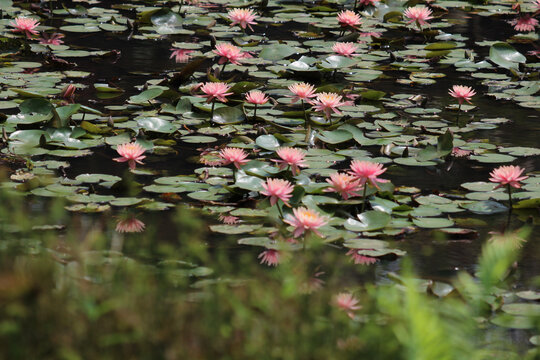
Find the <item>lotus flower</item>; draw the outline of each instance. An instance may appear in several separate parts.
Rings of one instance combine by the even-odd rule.
[[[470,100],[476,93],[471,87],[459,85],[454,85],[450,91],[449,92],[450,95],[458,100],[460,106],[465,101],[466,101],[470,104],[471,104]]]
[[[271,249],[267,249],[259,254],[257,258],[261,259],[260,262],[261,264],[265,264],[269,266],[276,266],[280,263],[281,259],[281,255],[279,251],[277,250]]]
[[[432,12],[429,8],[422,6],[417,6],[415,7],[410,7],[405,10],[403,14],[408,19],[407,23],[411,24],[412,23],[416,23],[421,29],[421,25],[428,25],[427,20],[432,19]]]
[[[171,54],[170,59],[174,58],[176,63],[186,63],[191,59],[191,55],[188,55],[193,52],[194,52],[194,50],[182,49],[177,49],[171,48],[172,53]]]
[[[359,194],[355,192],[363,188],[359,181],[353,176],[343,173],[336,172],[330,175],[330,179],[325,180],[332,186],[325,189],[324,192],[336,192],[340,194],[343,198],[345,200],[352,196],[359,196]]]
[[[370,265],[374,264],[378,262],[378,259],[374,257],[361,255],[357,253],[359,249],[350,249],[347,253],[346,255],[351,257],[351,259],[354,263],[355,264],[366,265]]]
[[[307,167],[304,161],[305,153],[303,150],[295,148],[287,147],[281,147],[276,150],[277,155],[279,156],[281,160],[271,160],[279,164],[279,169],[282,170],[290,166],[293,175],[298,175],[300,172],[299,167]]]
[[[247,53],[242,51],[239,47],[228,43],[221,43],[216,45],[216,49],[212,51],[221,57],[218,62],[220,64],[224,64],[228,61],[236,65],[240,65],[240,60],[244,58],[251,57],[251,55]]]
[[[256,24],[255,20],[258,16],[255,15],[251,9],[233,9],[228,11],[228,18],[232,21],[231,26],[238,24],[244,29],[248,27],[253,31],[252,25]]]
[[[284,222],[290,224],[295,228],[293,234],[294,237],[298,237],[308,231],[312,231],[320,237],[324,237],[317,229],[326,224],[328,220],[317,212],[303,207],[293,209],[294,216],[288,215],[284,220]]]
[[[38,31],[34,29],[39,25],[39,21],[31,18],[25,17],[18,17],[13,21],[9,24],[14,27],[11,31],[14,32],[20,32],[26,34],[27,38],[31,38],[33,34],[34,35],[38,35]]]
[[[136,168],[136,163],[143,164],[142,160],[147,156],[141,155],[146,151],[142,146],[135,142],[136,143],[127,143],[118,145],[116,150],[121,157],[119,158],[115,158],[112,160],[119,162],[128,162],[129,166],[132,170]]]
[[[262,105],[268,102],[268,97],[262,92],[258,90],[253,90],[246,94],[246,101],[247,101],[252,104],[258,105]]]
[[[280,179],[270,179],[272,178],[266,180],[266,182],[262,184],[264,191],[259,192],[263,195],[270,197],[270,203],[272,206],[276,204],[278,200],[282,200],[285,205],[289,206],[288,203],[289,199],[291,198],[294,187],[289,181]]]
[[[64,34],[60,33],[54,33],[50,34],[50,35],[44,32],[39,40],[39,43],[42,44],[59,45],[63,44],[63,40],[60,40],[65,37]]]
[[[120,220],[117,224],[115,230],[116,232],[123,233],[129,233],[140,232],[144,231],[145,227],[145,223],[133,217],[129,218]]]
[[[296,83],[294,84],[289,86],[288,88],[295,96],[291,98],[291,103],[294,103],[300,100],[308,102],[310,101],[310,98],[312,98],[316,96],[314,86],[306,83]]]
[[[347,102],[342,102],[342,96],[335,93],[330,93],[325,92],[317,94],[316,100],[312,101],[313,108],[314,110],[324,112],[326,120],[330,120],[332,110],[334,113],[341,114],[341,113],[338,109],[339,106],[342,106],[350,104]]]
[[[332,49],[333,51],[342,56],[348,57],[357,56],[358,54],[353,53],[357,50],[357,46],[353,43],[349,42],[337,42],[333,45]]]
[[[493,170],[490,174],[491,178],[489,180],[492,182],[498,183],[500,184],[494,188],[497,189],[506,185],[516,188],[521,188],[521,184],[519,182],[528,178],[528,176],[521,176],[521,175],[525,169],[521,168],[518,166],[513,166],[501,166]]]
[[[354,318],[354,311],[358,310],[362,307],[358,305],[359,300],[349,293],[340,293],[334,298],[334,302],[336,306],[345,311],[350,318]]]
[[[227,165],[232,163],[238,170],[240,167],[248,162],[246,159],[248,155],[243,149],[237,148],[233,148],[227,147],[220,151],[219,155],[223,160],[222,164]]]
[[[372,185],[378,189],[380,189],[378,183],[384,183],[389,182],[389,180],[381,179],[377,177],[386,171],[386,169],[384,169],[382,164],[373,162],[365,161],[353,160],[350,167],[351,169],[350,174],[359,179],[361,185],[365,184],[369,181]]]
[[[530,32],[535,31],[535,27],[539,26],[538,25],[538,20],[537,20],[533,17],[527,14],[526,14],[519,17],[511,22],[514,27],[515,31],[526,32]]]
[[[220,82],[208,82],[200,86],[200,90],[206,94],[198,96],[207,98],[207,103],[209,103],[216,99],[222,102],[227,102],[226,96],[232,95],[234,93],[228,91],[230,90],[230,86],[224,83]]]
[[[337,15],[337,19],[339,23],[342,27],[349,27],[355,29],[361,24],[361,19],[359,15],[354,12],[349,10],[346,10],[341,12]]]

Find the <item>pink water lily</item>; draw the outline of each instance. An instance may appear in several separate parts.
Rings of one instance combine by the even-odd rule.
[[[242,30],[248,27],[253,31],[252,25],[256,24],[255,20],[258,16],[254,14],[253,10],[249,9],[239,9],[235,9],[229,10],[228,15],[229,19],[232,21],[231,26],[233,26],[237,24],[241,26]]]
[[[354,312],[362,308],[358,305],[359,301],[356,297],[349,293],[340,293],[334,297],[334,302],[337,307],[345,311],[350,318],[354,318]]]
[[[501,166],[493,170],[490,174],[491,178],[488,180],[500,184],[494,188],[496,189],[508,185],[515,188],[521,188],[520,182],[528,178],[528,176],[521,176],[525,169],[518,166]]]
[[[246,159],[248,155],[243,149],[237,148],[233,148],[227,147],[220,151],[219,155],[222,159],[222,165],[227,165],[232,163],[238,170],[240,167],[248,162]]]
[[[449,94],[453,97],[457,99],[460,105],[465,101],[471,104],[470,100],[476,93],[471,87],[459,85],[454,85],[450,91],[449,89]]]
[[[260,263],[262,264],[266,264],[268,266],[276,266],[280,263],[281,259],[281,256],[280,251],[273,249],[267,249],[259,254],[258,257],[260,259]]]
[[[292,197],[292,193],[294,189],[294,185],[292,185],[289,181],[281,179],[273,179],[271,178],[266,180],[266,182],[262,184],[264,191],[259,192],[263,195],[270,197],[270,203],[272,206],[276,204],[278,200],[282,200],[285,205],[289,206],[288,201]]]
[[[359,15],[354,12],[350,10],[346,10],[341,12],[337,15],[337,19],[339,23],[342,27],[349,27],[355,29],[361,24],[361,20],[360,15]]]
[[[26,37],[30,38],[34,35],[38,35],[38,31],[34,29],[39,25],[39,21],[28,17],[18,17],[13,21],[9,24],[14,27],[11,31],[14,32],[18,32],[25,33]]]
[[[283,170],[290,166],[293,175],[298,175],[300,172],[299,167],[307,167],[304,160],[305,156],[305,152],[300,149],[288,147],[281,147],[276,150],[277,155],[280,157],[280,160],[271,160],[279,164],[279,169]]]
[[[170,59],[174,58],[176,63],[187,63],[191,58],[191,57],[190,53],[194,52],[194,50],[182,49],[178,49],[172,48],[170,49],[172,52],[170,56]]]
[[[336,172],[330,175],[330,179],[325,179],[331,186],[325,189],[324,192],[337,192],[346,200],[350,197],[359,195],[356,191],[362,190],[359,180],[354,177],[354,176],[338,172]]]
[[[262,105],[268,102],[268,97],[261,91],[257,90],[253,90],[246,94],[246,101],[252,104],[261,105]]]
[[[526,14],[519,16],[517,19],[512,21],[511,23],[516,31],[525,32],[530,32],[535,31],[535,29],[538,25],[538,20],[537,20],[533,17],[527,14]]]
[[[285,217],[284,222],[294,227],[293,236],[298,237],[306,232],[311,231],[320,237],[324,237],[317,229],[325,225],[328,221],[326,217],[322,216],[317,212],[313,210],[308,209],[304,207],[294,208],[293,211],[294,216],[290,215],[290,214]]]
[[[143,164],[142,160],[147,156],[141,155],[146,151],[140,144],[136,143],[127,143],[118,145],[116,150],[121,157],[119,158],[115,158],[112,160],[119,162],[128,162],[129,166],[132,170],[136,168],[136,163]]]
[[[133,217],[128,217],[130,218],[120,220],[117,224],[115,228],[115,231],[121,233],[129,233],[140,232],[144,231],[145,227],[145,223]]]
[[[349,173],[355,177],[359,180],[361,185],[365,185],[369,181],[372,185],[378,189],[380,189],[378,183],[384,183],[389,182],[389,180],[381,179],[377,177],[387,171],[384,169],[382,164],[374,162],[367,161],[353,160],[350,166],[351,171]]]
[[[422,6],[417,6],[413,7],[409,7],[403,12],[404,17],[408,19],[407,23],[411,24],[412,23],[416,23],[419,27],[422,25],[428,25],[427,20],[432,19],[432,10],[426,7]]]
[[[228,91],[230,90],[230,86],[224,83],[220,82],[207,82],[207,83],[200,85],[200,90],[206,94],[198,96],[207,98],[207,103],[211,102],[215,99],[222,102],[227,102],[226,96],[232,95],[234,93]]]
[[[39,43],[42,44],[59,45],[63,44],[63,40],[62,40],[65,36],[61,33],[56,33],[48,34],[44,32],[39,40]]]
[[[216,54],[220,56],[218,63],[223,64],[227,62],[231,62],[231,63],[236,65],[240,65],[240,60],[246,58],[251,57],[251,55],[243,51],[238,47],[229,43],[221,43],[216,45],[216,49],[212,51]]]
[[[337,42],[333,45],[332,49],[333,51],[342,56],[349,57],[356,56],[359,54],[355,54],[356,49],[357,51],[357,47],[354,43],[348,42]]]
[[[330,120],[331,115],[332,110],[334,113],[341,114],[338,107],[346,105],[349,105],[349,102],[342,102],[342,96],[335,93],[322,92],[322,93],[317,94],[317,98],[311,102],[314,110],[324,112],[326,120]]]
[[[312,98],[316,96],[315,91],[315,89],[313,85],[305,83],[296,83],[291,85],[287,88],[295,95],[291,100],[291,104],[301,100],[305,102],[309,102],[311,98]]]
[[[350,256],[352,261],[357,265],[370,265],[374,264],[378,262],[378,259],[374,257],[361,255],[357,253],[359,249],[350,249],[345,255]]]

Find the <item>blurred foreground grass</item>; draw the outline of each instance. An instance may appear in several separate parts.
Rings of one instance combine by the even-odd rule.
[[[505,338],[508,332],[489,323],[490,318],[503,302],[504,280],[519,253],[511,235],[485,244],[476,277],[462,272],[452,285],[414,278],[410,265],[404,261],[402,274],[386,274],[375,283],[363,281],[348,271],[341,254],[313,249],[294,253],[291,259],[275,268],[261,267],[251,252],[233,248],[228,239],[212,239],[206,230],[206,224],[199,211],[180,206],[172,216],[174,225],[160,231],[148,226],[144,232],[135,232],[141,227],[130,214],[119,218],[67,213],[60,199],[46,203],[15,197],[2,192],[0,215],[0,359],[376,359],[440,360],[445,359],[538,359],[537,348],[516,350]],[[338,293],[347,293],[358,300],[359,309],[336,303]],[[528,316],[530,336],[538,333],[538,317]],[[174,243],[161,240],[159,231],[176,233]],[[64,229],[59,224],[66,223],[70,224]]]

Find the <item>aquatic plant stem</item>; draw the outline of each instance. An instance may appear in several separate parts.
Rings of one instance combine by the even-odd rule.
[[[365,209],[366,203],[366,196],[367,188],[367,184],[368,183],[364,184],[363,195],[362,194],[363,198],[363,201],[361,211],[361,213],[363,213]]]
[[[509,199],[510,212],[512,211],[513,207],[512,196],[511,192],[511,188],[510,184],[507,184],[507,187]]]
[[[222,67],[220,71],[220,74],[223,74],[225,68],[227,64],[226,62],[225,62]]]
[[[461,108],[462,103],[460,101],[458,108],[458,112],[456,120],[457,125],[459,126],[459,120],[460,116]]]
[[[253,117],[253,120],[256,120],[257,104],[253,104],[255,105]]]
[[[214,109],[215,105],[215,100],[212,101],[211,113],[210,120],[214,119],[213,118]]]
[[[278,210],[281,220],[283,221],[284,217],[283,213],[278,203],[276,203],[276,206]]]

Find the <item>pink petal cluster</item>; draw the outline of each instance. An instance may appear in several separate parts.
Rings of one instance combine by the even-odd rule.
[[[338,192],[346,201],[349,197],[356,196],[360,196],[356,191],[362,190],[362,186],[358,180],[354,176],[343,173],[336,172],[330,175],[330,179],[325,180],[332,186],[325,189],[324,192]]]
[[[14,27],[11,31],[14,32],[20,32],[26,34],[27,38],[31,38],[33,34],[34,35],[38,35],[38,31],[34,29],[39,25],[39,21],[31,18],[25,17],[18,17],[13,21],[9,24]]]
[[[229,10],[228,15],[229,19],[232,21],[231,26],[238,24],[244,29],[248,26],[252,31],[254,30],[251,26],[257,23],[254,21],[258,16],[254,14],[253,10],[249,9],[240,9],[236,8],[238,9],[233,9]]]
[[[64,99],[73,100],[76,89],[76,86],[72,84],[67,84],[62,90],[60,94]]]
[[[309,102],[311,97],[312,98],[316,96],[315,91],[315,89],[313,85],[305,83],[296,83],[294,84],[289,86],[288,88],[295,96],[291,99],[291,103],[294,103],[300,100],[307,102]]]
[[[347,312],[347,315],[352,318],[354,317],[354,311],[358,310],[362,307],[358,305],[359,301],[356,297],[349,293],[339,293],[334,299],[335,305],[341,309]]]
[[[140,232],[144,231],[145,227],[145,224],[141,221],[133,217],[121,220],[116,224],[115,231],[121,233],[127,233]]]
[[[416,23],[420,25],[428,25],[427,20],[433,19],[431,9],[423,6],[417,6],[413,7],[410,7],[405,10],[403,14],[407,19],[409,19],[407,23]]]
[[[239,221],[239,217],[231,215],[219,215],[218,219],[223,223],[228,225],[237,224]]]
[[[116,150],[121,157],[119,158],[115,158],[112,160],[119,162],[128,162],[129,166],[132,170],[136,168],[136,163],[143,164],[142,160],[147,156],[141,155],[146,151],[140,144],[136,143],[127,143],[118,145]]]
[[[171,48],[172,53],[171,54],[170,59],[174,58],[176,63],[186,63],[191,59],[191,55],[188,55],[193,52],[194,52],[194,50],[182,49],[177,49]]]
[[[514,25],[514,29],[517,31],[524,32],[530,32],[535,31],[535,27],[539,26],[538,25],[538,20],[537,20],[533,17],[527,14],[521,16],[517,19],[512,21],[512,25]]]
[[[357,56],[358,54],[353,53],[357,50],[357,46],[354,43],[350,42],[337,42],[333,45],[332,50],[335,52],[340,55],[348,57]]]
[[[262,105],[268,102],[268,97],[261,91],[257,90],[253,90],[246,94],[246,99],[249,103],[258,105]]]
[[[287,223],[295,228],[293,234],[294,237],[298,237],[308,231],[312,231],[320,237],[323,237],[321,233],[317,229],[326,224],[328,220],[317,212],[303,207],[293,209],[294,216],[288,215],[284,220],[285,223]]]
[[[260,260],[260,264],[265,264],[268,266],[276,266],[280,263],[281,259],[281,255],[279,251],[277,250],[271,249],[267,249],[259,254],[258,257]]]
[[[339,23],[342,27],[350,27],[356,29],[361,24],[361,20],[360,15],[359,15],[354,12],[350,10],[346,10],[341,12],[337,15],[337,19]]]
[[[471,104],[470,100],[476,93],[471,87],[459,85],[454,85],[450,91],[449,89],[449,94],[453,97],[457,99],[460,105],[465,101],[466,101],[470,104]]]
[[[60,40],[65,37],[64,34],[60,33],[54,33],[50,34],[50,35],[44,32],[43,34],[42,32],[42,38],[39,39],[39,43],[42,44],[59,45],[63,44],[63,40]]]
[[[277,155],[279,156],[281,160],[271,160],[279,164],[279,169],[281,170],[285,169],[289,166],[291,167],[291,171],[293,175],[298,175],[300,172],[299,167],[307,167],[304,160],[305,156],[305,152],[300,149],[288,147],[281,147],[276,150]]]
[[[366,265],[370,265],[374,264],[378,262],[378,259],[374,257],[361,255],[357,253],[359,249],[350,249],[347,253],[346,255],[351,257],[351,259],[354,263],[355,264]]]
[[[222,102],[227,102],[226,96],[232,95],[234,93],[228,91],[230,90],[230,86],[224,83],[220,82],[208,82],[200,86],[200,90],[207,95],[198,95],[201,97],[207,97],[207,103],[211,102],[215,99]]]
[[[249,53],[243,51],[238,47],[229,43],[221,43],[216,45],[216,49],[212,51],[220,57],[218,63],[223,64],[228,61],[236,65],[240,65],[240,60],[245,58],[252,57]]]
[[[342,102],[342,96],[335,93],[322,92],[322,93],[317,94],[317,98],[311,102],[314,110],[324,112],[326,119],[330,119],[331,115],[331,111],[332,111],[338,114],[342,114],[337,108],[340,106],[348,105],[348,102]]]
[[[515,188],[521,188],[521,184],[519,182],[528,178],[528,176],[521,176],[525,169],[515,166],[509,165],[511,166],[501,166],[493,170],[490,174],[491,178],[489,180],[492,182],[498,183],[500,184],[494,188],[497,189],[506,185],[509,185]]]
[[[289,181],[280,179],[273,179],[271,178],[266,180],[266,182],[262,184],[264,191],[259,192],[263,195],[270,197],[270,203],[272,206],[276,204],[278,200],[282,200],[285,205],[289,206],[288,203],[289,199],[291,198],[294,187]]]
[[[232,163],[238,170],[240,167],[248,162],[246,159],[248,155],[243,149],[226,147],[220,151],[219,155],[223,160],[222,165],[227,165]]]
[[[382,164],[367,161],[353,160],[350,167],[351,171],[349,173],[355,177],[359,180],[361,185],[365,185],[369,181],[375,188],[379,189],[378,183],[385,183],[390,181],[388,180],[378,178],[378,176],[384,173],[387,169],[384,169]]]

